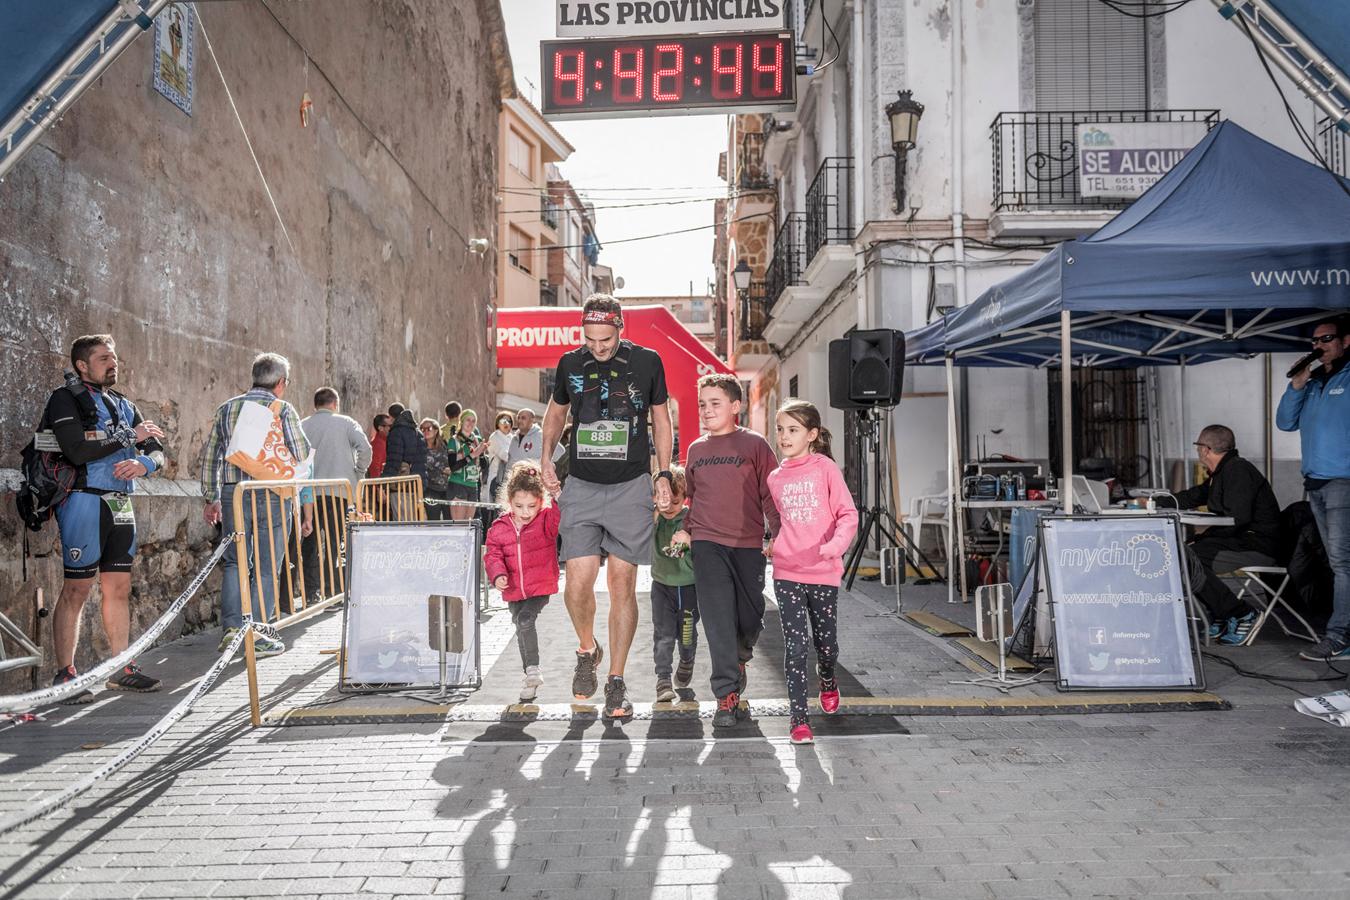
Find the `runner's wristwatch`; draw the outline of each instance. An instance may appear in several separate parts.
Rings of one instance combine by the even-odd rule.
[[[673,476],[670,470],[661,470],[656,473],[656,479],[664,478],[673,486]]]

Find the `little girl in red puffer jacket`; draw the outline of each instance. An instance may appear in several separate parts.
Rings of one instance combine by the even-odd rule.
[[[486,532],[485,569],[494,586],[501,591],[510,611],[524,668],[524,678],[520,694],[521,702],[533,702],[543,681],[539,666],[539,653],[536,619],[558,588],[559,568],[557,552],[560,512],[544,488],[541,471],[535,463],[526,461],[516,463],[508,472],[497,499],[505,510]]]

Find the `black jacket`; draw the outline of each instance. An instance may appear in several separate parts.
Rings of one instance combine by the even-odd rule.
[[[1270,484],[1254,465],[1240,457],[1236,449],[1227,453],[1204,483],[1175,494],[1181,509],[1191,509],[1204,505],[1213,513],[1234,518],[1236,525],[1208,528],[1203,537],[1242,537],[1252,549],[1273,557],[1278,553],[1281,529],[1281,512]]]
[[[387,477],[408,474],[425,475],[427,446],[419,433],[416,421],[411,411],[405,410],[396,420],[386,439],[386,455],[382,476]],[[408,466],[407,471],[402,468],[404,463]]]

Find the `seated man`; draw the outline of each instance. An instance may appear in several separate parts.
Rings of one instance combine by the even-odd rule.
[[[1230,644],[1240,644],[1249,634],[1257,613],[1240,601],[1218,575],[1229,573],[1243,566],[1275,566],[1281,511],[1270,484],[1254,465],[1238,455],[1233,432],[1223,424],[1204,427],[1195,443],[1199,460],[1210,475],[1206,482],[1176,494],[1179,506],[1187,510],[1206,505],[1210,512],[1235,519],[1234,526],[1209,527],[1188,544],[1193,591],[1208,610],[1211,622],[1209,636]]]

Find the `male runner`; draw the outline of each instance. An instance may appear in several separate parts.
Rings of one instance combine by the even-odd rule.
[[[58,668],[53,684],[59,685],[77,677],[74,660],[84,606],[96,580],[100,581],[102,619],[113,657],[129,646],[130,618],[129,610],[130,574],[136,550],[136,524],[130,496],[135,490],[135,479],[153,474],[165,465],[160,427],[143,420],[137,406],[110,388],[117,383],[118,361],[111,334],[79,336],[71,347],[70,358],[77,380],[68,376],[68,384],[54,391],[48,400],[39,435],[55,442],[64,458],[78,469],[74,489],[55,511],[63,550],[64,581],[54,614],[54,644]],[[143,673],[132,661],[106,681],[107,689],[140,692],[158,691],[161,682]],[[65,702],[88,703],[94,695],[85,690]]]
[[[633,715],[622,676],[637,624],[636,584],[637,566],[650,563],[654,524],[650,444],[654,441],[658,470],[655,490],[667,499],[671,488],[670,465],[673,435],[662,363],[658,353],[621,339],[623,307],[610,295],[594,294],[583,305],[584,346],[563,354],[556,369],[556,387],[544,417],[541,467],[546,488],[557,491],[559,484],[552,457],[570,410],[574,429],[569,452],[569,477],[560,497],[562,554],[566,567],[565,603],[579,639],[573,685],[574,697],[585,700],[597,690],[596,668],[604,656],[594,638],[595,586],[603,552],[608,558],[610,668],[605,690],[605,716],[622,720]]]

